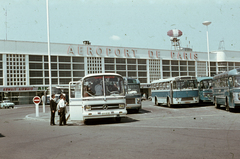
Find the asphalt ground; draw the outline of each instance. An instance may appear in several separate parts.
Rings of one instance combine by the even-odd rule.
[[[139,113],[129,112],[126,118],[122,119],[121,123],[117,123],[113,120],[109,119],[92,120],[87,125],[71,122],[66,126],[50,126],[50,117],[49,106],[46,106],[46,113],[42,113],[42,108],[41,104],[39,117],[36,117],[34,105],[30,106],[20,106],[13,109],[0,109],[0,159],[30,159],[35,158],[39,159],[46,158],[62,159],[69,158],[98,158],[103,159],[107,158],[146,159],[164,158],[177,159],[181,158],[198,159],[208,158],[233,159],[240,158],[240,151],[239,147],[240,139],[239,135],[240,131],[240,111],[230,112],[225,111],[224,107],[217,109],[210,105],[192,105],[178,106],[171,108],[163,106],[154,106],[152,102],[148,101],[143,101],[143,108]]]

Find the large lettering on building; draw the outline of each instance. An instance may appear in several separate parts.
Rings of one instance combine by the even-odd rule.
[[[148,57],[151,58],[160,58],[160,51],[158,50],[148,50]]]
[[[182,60],[180,59],[186,60],[190,59],[191,61],[192,59],[197,60],[198,58],[198,54],[197,53],[193,53],[179,52],[171,52],[171,59],[177,59]]]
[[[138,52],[138,50],[133,48],[112,48],[107,47],[87,46],[78,45],[77,48],[77,49],[70,45],[67,50],[67,54],[71,54],[73,55],[77,54],[82,56],[84,53],[85,52],[87,56],[100,56],[104,57],[106,56],[117,57],[134,58],[137,56]],[[158,50],[147,50],[148,52],[148,57],[151,58],[160,58],[160,51]]]

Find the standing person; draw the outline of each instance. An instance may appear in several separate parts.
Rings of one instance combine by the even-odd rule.
[[[97,85],[95,85],[95,95],[102,95],[103,91],[102,93],[103,89],[100,81],[99,80]]]
[[[51,116],[50,125],[56,125],[55,122],[55,115],[57,104],[55,100],[57,100],[55,98],[55,94],[52,94],[52,99],[50,101],[50,106]]]
[[[57,106],[58,107],[58,111],[60,111],[60,119],[59,126],[66,125],[66,119],[65,114],[66,106],[65,101],[66,97],[65,96],[61,94],[60,96],[61,100],[59,102]]]

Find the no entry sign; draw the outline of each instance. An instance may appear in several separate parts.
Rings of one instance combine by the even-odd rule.
[[[33,101],[35,104],[39,104],[41,102],[41,98],[39,96],[35,96],[33,99]]]

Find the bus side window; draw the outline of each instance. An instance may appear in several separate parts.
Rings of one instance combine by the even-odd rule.
[[[233,87],[233,81],[232,77],[229,77],[229,81],[230,87]]]
[[[167,90],[171,89],[170,88],[170,83],[168,81],[167,86]]]
[[[165,91],[166,88],[166,83],[163,83],[163,87]]]
[[[158,83],[157,86],[158,90],[160,90],[160,83]]]
[[[174,81],[173,84],[173,89],[176,89],[176,81]]]

